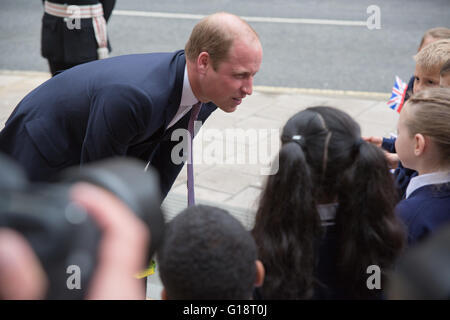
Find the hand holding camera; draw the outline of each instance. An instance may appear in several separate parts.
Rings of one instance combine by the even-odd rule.
[[[142,281],[135,280],[133,275],[142,270],[149,261],[162,238],[164,226],[164,221],[160,207],[160,195],[156,176],[152,171],[144,173],[142,164],[138,161],[126,159],[114,159],[91,164],[79,169],[70,169],[64,172],[61,184],[28,184],[21,171],[7,159],[0,157],[1,169],[5,173],[0,180],[0,228],[4,228],[0,252],[0,259],[2,259],[1,247],[6,245],[4,230],[14,230],[16,235],[14,240],[10,233],[5,237],[14,242],[20,237],[27,242],[35,255],[35,259],[28,259],[27,271],[43,269],[43,280],[36,279],[35,284],[39,282],[46,283],[45,297],[49,299],[137,299],[146,297]],[[79,267],[79,288],[70,288],[69,282],[71,274],[67,272],[69,266]],[[0,284],[2,281],[2,270],[0,261]],[[9,298],[1,290],[4,298]]]

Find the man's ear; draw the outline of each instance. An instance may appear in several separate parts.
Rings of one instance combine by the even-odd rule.
[[[200,74],[205,74],[210,65],[210,57],[208,52],[201,52],[198,57],[197,60],[197,69]]]
[[[166,289],[164,287],[161,292],[161,299],[164,300],[168,300],[167,295]]]
[[[256,266],[256,277],[254,285],[256,287],[260,287],[263,285],[265,274],[265,270],[263,265],[261,261],[260,260],[256,260],[255,262]]]
[[[418,133],[414,135],[414,154],[417,156],[421,156],[428,145],[429,143],[429,139],[425,138],[422,134]]]

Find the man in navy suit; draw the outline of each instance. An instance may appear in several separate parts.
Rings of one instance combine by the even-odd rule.
[[[67,167],[114,156],[131,156],[147,161],[160,173],[162,196],[166,196],[183,165],[174,163],[171,158],[172,149],[179,141],[171,141],[171,133],[178,128],[187,128],[192,106],[199,102],[203,103],[197,121],[205,121],[217,107],[226,112],[233,112],[245,97],[252,93],[253,78],[259,69],[262,59],[262,48],[257,34],[246,22],[234,15],[222,12],[204,18],[194,28],[184,50],[168,53],[159,53],[121,56],[87,63],[65,71],[49,80],[28,94],[14,110],[0,134],[0,150],[15,158],[26,170],[31,180],[38,181],[48,180],[51,176]]]

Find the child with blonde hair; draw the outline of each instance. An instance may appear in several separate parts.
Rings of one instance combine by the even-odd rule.
[[[444,39],[450,39],[450,30],[449,28],[441,27],[437,27],[428,30],[424,33],[417,51],[417,53],[419,52],[428,45],[436,41]],[[414,86],[415,76],[412,76],[408,84],[408,91],[405,98],[405,101],[412,95],[414,90]]]
[[[402,163],[407,167],[417,171],[418,175],[412,178],[406,190],[406,197],[397,206],[397,212],[408,228],[408,244],[413,244],[421,240],[445,224],[450,224],[450,88],[436,88],[422,91],[412,96],[407,103],[406,107],[402,109],[398,125],[398,137],[395,142],[397,153]]]
[[[433,42],[439,40],[446,39],[450,39],[450,29],[445,27],[438,27],[427,30],[426,32],[425,32],[422,38],[417,52],[420,52],[424,47]]]
[[[414,86],[413,92],[417,93],[425,89],[439,87],[440,83],[440,71],[445,62],[450,59],[450,39],[441,40],[435,41],[425,47],[414,56],[416,62]],[[371,137],[364,137],[365,140],[382,148],[387,151],[386,156],[392,167],[396,169],[394,173],[400,196],[403,197],[409,182],[411,178],[417,175],[416,171],[404,166],[403,164],[398,161],[398,156],[396,153],[395,142],[396,138],[385,138],[373,136]]]
[[[416,93],[424,89],[432,87],[438,87],[439,83],[440,71],[445,62],[450,59],[450,39],[442,39],[434,42],[428,45],[419,52],[414,57],[416,64],[414,76],[415,77],[413,93]]]

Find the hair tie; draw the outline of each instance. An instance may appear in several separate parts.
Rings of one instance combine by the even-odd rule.
[[[303,136],[301,135],[294,135],[291,137],[291,141],[298,144],[301,148],[305,147],[305,140]]]
[[[290,136],[283,135],[281,138],[282,142],[284,143],[293,142],[297,144],[301,147],[303,148],[305,145],[305,140],[304,136],[300,135],[296,135]]]

